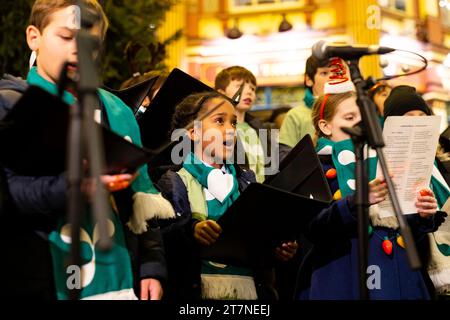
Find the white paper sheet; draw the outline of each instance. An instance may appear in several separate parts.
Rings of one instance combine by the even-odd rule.
[[[418,191],[423,188],[429,188],[439,136],[440,120],[440,116],[392,116],[387,118],[384,126],[383,135],[386,145],[384,152],[388,166],[389,172],[394,176],[393,179],[399,200],[401,208],[404,214],[412,214],[417,211],[415,205]],[[394,215],[389,196],[388,199],[378,204],[381,217],[391,216]],[[377,169],[377,177],[383,177],[379,163]]]

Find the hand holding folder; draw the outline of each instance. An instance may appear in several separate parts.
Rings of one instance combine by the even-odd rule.
[[[215,243],[209,246],[203,246],[201,250],[201,256],[206,259],[221,263],[230,264],[238,266],[255,266],[263,264],[270,264],[273,258],[275,248],[283,242],[296,239],[298,235],[314,216],[329,205],[329,203],[284,191],[274,187],[257,183],[252,183],[248,187],[226,212],[217,222],[222,229],[222,232]]]
[[[202,248],[202,257],[215,261],[237,265],[252,266],[263,263],[267,265],[272,259],[274,249],[284,241],[295,240],[312,218],[329,205],[332,199],[331,193],[310,136],[307,135],[293,148],[289,154],[280,164],[280,172],[276,175],[267,178],[264,184],[253,183],[249,186],[218,221],[223,231],[214,245]]]

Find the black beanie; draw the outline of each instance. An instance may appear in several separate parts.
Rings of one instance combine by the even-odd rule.
[[[415,110],[420,110],[429,115],[433,115],[430,108],[420,94],[417,93],[415,88],[410,86],[402,85],[396,87],[392,89],[391,93],[385,101],[384,106],[384,118],[387,118],[389,116],[401,116],[410,111]]]

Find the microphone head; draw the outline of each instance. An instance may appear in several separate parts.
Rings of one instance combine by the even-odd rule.
[[[323,60],[328,58],[326,53],[327,43],[325,40],[321,40],[317,42],[312,46],[312,55],[319,60]]]
[[[383,55],[381,54],[386,54],[391,52],[396,51],[396,49],[388,47],[379,47],[377,51],[379,51],[376,53]]]

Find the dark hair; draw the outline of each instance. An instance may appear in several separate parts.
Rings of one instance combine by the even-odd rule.
[[[427,103],[419,93],[417,93],[415,88],[411,86],[404,85],[400,85],[392,89],[391,93],[384,103],[384,118],[387,118],[389,116],[401,116],[410,111],[419,110],[423,112],[428,115],[432,115],[432,111]]]
[[[180,129],[184,128],[191,123],[196,119],[203,108],[206,102],[211,99],[218,98],[227,99],[222,95],[215,91],[207,92],[192,94],[187,97],[178,104],[172,117],[172,132],[176,129]]]
[[[243,79],[245,82],[249,82],[256,86],[257,85],[256,78],[249,70],[243,67],[239,66],[234,66],[224,69],[218,73],[215,79],[215,89],[217,90],[221,89],[224,90],[227,88],[231,81],[235,80],[239,80]]]
[[[139,73],[132,77],[126,80],[121,84],[120,89],[125,89],[140,83],[151,78],[158,76],[158,78],[152,87],[149,93],[149,98],[152,99],[154,94],[156,90],[160,89],[163,84],[167,78],[169,74],[167,71],[163,71],[155,70],[154,71],[150,71],[143,74],[143,75],[139,74]]]
[[[320,60],[312,56],[308,57],[308,58],[306,62],[305,71],[305,77],[304,79],[305,87],[312,89],[312,87],[307,86],[306,83],[306,76],[308,76],[314,83],[314,78],[317,72],[318,67],[319,68],[328,67],[329,65],[329,61],[328,59]]]
[[[388,88],[392,89],[392,88],[389,84],[381,82],[378,82],[372,87],[368,90],[368,96],[372,101],[374,100],[374,96],[378,93],[380,93],[384,91]]]

